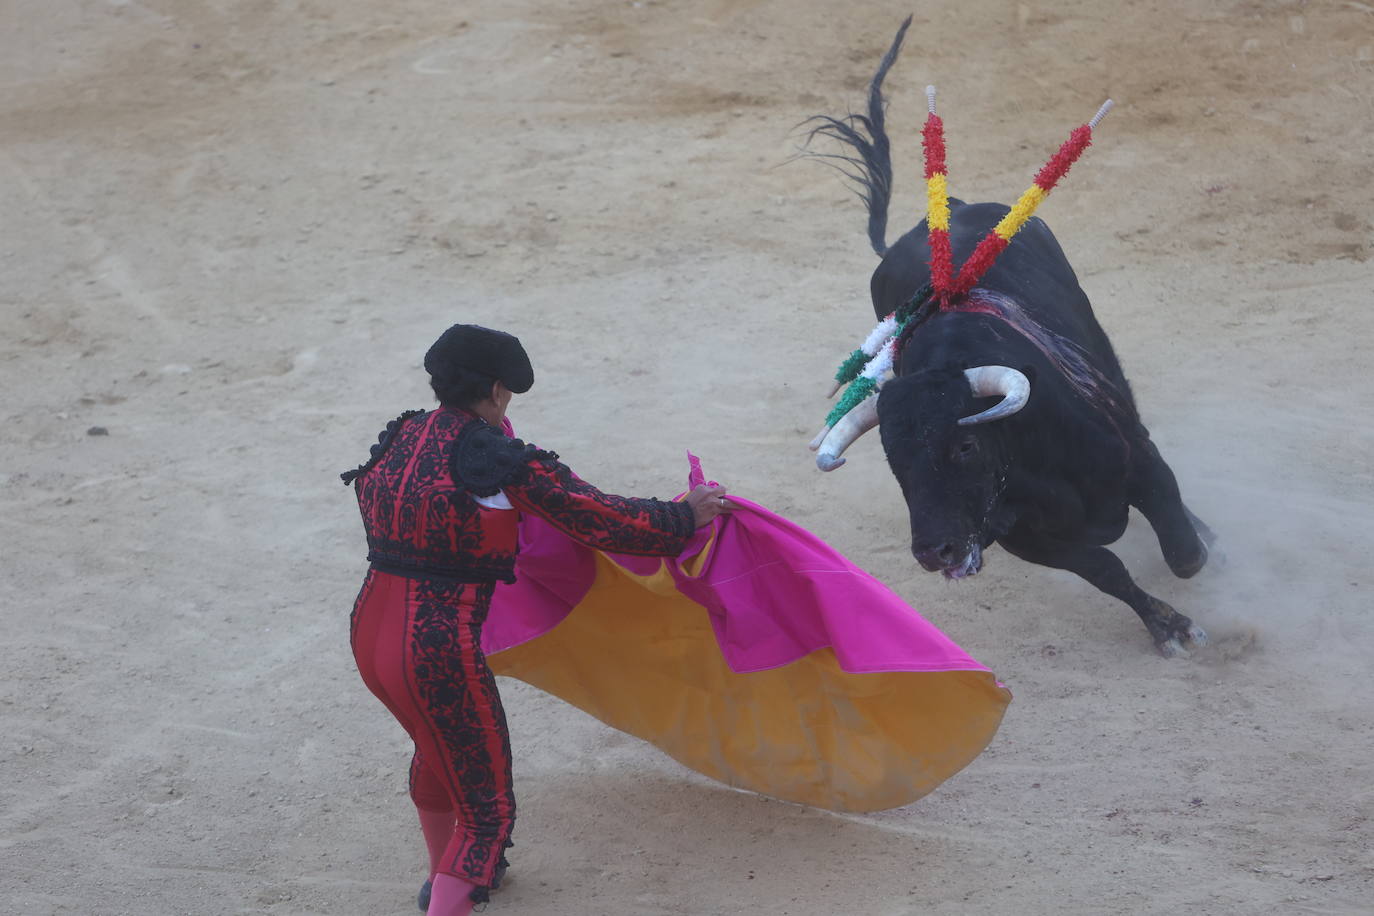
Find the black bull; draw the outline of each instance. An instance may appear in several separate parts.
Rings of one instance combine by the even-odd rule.
[[[995,542],[1025,561],[1073,572],[1135,609],[1162,653],[1174,656],[1206,641],[1206,632],[1166,603],[1139,589],[1118,557],[1105,547],[1123,535],[1132,505],[1151,523],[1170,569],[1180,577],[1191,577],[1205,565],[1211,532],[1184,507],[1174,475],[1148,436],[1117,358],[1056,239],[1042,220],[1033,219],[1021,231],[964,302],[910,323],[900,342],[893,378],[884,385],[876,403],[876,419],[886,457],[910,511],[912,552],[924,568],[960,579],[981,569],[983,549]],[[930,280],[926,224],[922,222],[888,249],[884,245],[887,199],[892,185],[882,118],[881,82],[902,41],[900,32],[871,85],[869,115],[822,120],[816,131],[852,145],[870,215],[869,237],[883,260],[870,279],[874,312],[881,319],[912,299]],[[1001,204],[951,202],[950,232],[956,268],[1009,209]],[[1029,396],[1012,415],[969,423],[969,419],[1009,398],[975,390],[977,367],[1029,381]],[[837,467],[836,450],[822,447],[821,467]]]

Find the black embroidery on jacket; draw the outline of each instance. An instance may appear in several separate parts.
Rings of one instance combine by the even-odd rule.
[[[450,469],[456,486],[479,497],[491,497],[507,486],[526,477],[529,460],[543,454],[518,439],[508,437],[501,431],[483,422],[474,422],[465,427],[458,435],[452,446]]]
[[[674,556],[681,552],[695,531],[695,518],[691,507],[684,502],[664,502],[654,498],[630,498],[604,493],[579,478],[552,453],[530,449],[526,473],[508,485],[508,495],[516,504],[540,515],[580,543],[610,552],[652,556]]]
[[[456,582],[513,581],[518,538],[515,512],[486,512],[454,482],[449,466],[450,449],[455,438],[468,427],[482,422],[462,412],[442,408],[401,427],[373,470],[357,480],[355,486],[367,534],[370,561],[381,571],[418,579],[431,577]]]
[[[373,468],[383,456],[393,441],[396,433],[405,422],[413,417],[425,414],[425,410],[410,410],[402,413],[395,419],[389,422],[378,437],[378,442],[371,446],[369,460],[352,470],[342,473],[340,477],[346,487],[360,476]]]
[[[366,530],[370,561],[378,571],[420,580],[429,579],[460,583],[513,581],[518,547],[518,513],[481,507],[473,498],[505,491],[517,509],[539,515],[579,542],[604,551],[668,557],[680,553],[695,530],[692,509],[684,503],[619,497],[603,493],[575,476],[553,453],[513,440],[466,412],[443,408],[410,422],[400,421],[361,474],[352,479]]]

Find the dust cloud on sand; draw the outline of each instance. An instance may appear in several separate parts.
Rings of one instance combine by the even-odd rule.
[[[939,85],[956,195],[1010,201],[1059,142],[1109,95],[1119,103],[1083,159],[1043,209],[1114,341],[1155,438],[1228,557],[1186,583],[1170,577],[1145,525],[1134,525],[1118,549],[1143,586],[1212,628],[1218,645],[1187,661],[1163,662],[1132,614],[1071,576],[1025,565],[994,548],[979,576],[954,586],[918,570],[905,548],[906,514],[875,441],[859,442],[841,472],[819,475],[804,447],[824,416],[827,375],[871,325],[862,209],[829,170],[789,159],[804,117],[853,109],[908,5],[774,0],[616,3],[107,0],[16,0],[0,33],[0,257],[5,332],[0,342],[4,664],[0,679],[0,910],[20,914],[411,913],[424,855],[405,794],[403,735],[357,680],[347,646],[347,619],[365,554],[351,494],[336,482],[395,413],[429,403],[418,361],[441,328],[462,319],[516,329],[533,355],[539,384],[512,409],[519,430],[610,491],[669,496],[681,489],[689,447],[716,479],[810,527],[896,589],[1009,684],[1017,696],[990,751],[928,798],[903,810],[847,818],[727,790],[523,684],[505,683],[521,809],[509,882],[490,914],[790,914],[1367,912],[1374,895],[1374,688],[1369,680],[1374,386],[1369,374],[1374,12],[1366,3],[1236,0],[1119,3],[944,0],[921,5],[889,85],[896,179],[891,236],[915,223],[922,205],[918,134],[927,82]]]

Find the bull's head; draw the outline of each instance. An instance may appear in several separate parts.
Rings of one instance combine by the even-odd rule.
[[[910,513],[913,557],[928,571],[942,571],[947,578],[961,579],[981,570],[983,545],[990,542],[1011,455],[995,422],[1021,410],[1029,400],[1030,386],[1025,375],[1008,367],[992,366],[966,370],[926,370],[894,380],[882,389],[878,405],[880,433],[888,462],[901,488]],[[997,397],[998,401],[990,405],[982,399]]]
[[[1021,410],[1029,400],[1030,382],[1022,372],[1002,366],[986,366],[970,369],[930,369],[893,379],[836,425],[819,445],[818,466],[827,471],[843,463],[840,453],[861,434],[877,424],[888,462],[902,489],[911,517],[912,553],[926,570],[941,571],[949,578],[960,579],[980,571],[982,547],[993,539],[997,510],[1011,456],[996,422]]]

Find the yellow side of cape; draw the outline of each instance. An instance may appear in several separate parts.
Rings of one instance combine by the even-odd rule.
[[[817,650],[784,667],[749,673],[731,672],[718,646],[706,609],[678,592],[666,567],[651,577],[637,576],[598,554],[596,582],[581,603],[559,625],[541,637],[489,657],[494,673],[521,679],[580,708],[613,727],[649,741],[685,765],[726,784],[817,807],[841,811],[873,811],[902,806],[922,797],[978,756],[996,732],[1011,695],[988,671],[846,673],[829,648]]]

